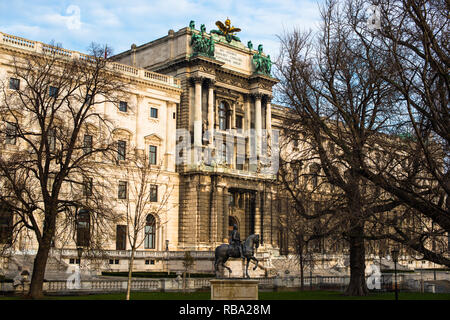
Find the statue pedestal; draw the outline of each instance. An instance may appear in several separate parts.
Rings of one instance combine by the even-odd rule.
[[[234,279],[216,279],[210,280],[211,286],[211,300],[258,300],[258,280]]]

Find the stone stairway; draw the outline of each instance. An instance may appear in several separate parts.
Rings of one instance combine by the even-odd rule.
[[[13,278],[25,270],[31,274],[33,270],[34,259],[34,255],[14,255],[8,259],[7,267],[4,273],[7,278]],[[47,263],[46,268],[45,278],[54,279],[58,279],[62,277],[67,277],[66,273],[68,268],[67,264],[53,256],[49,256]]]

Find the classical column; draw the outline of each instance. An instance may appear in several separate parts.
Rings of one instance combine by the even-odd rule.
[[[245,94],[244,97],[244,130],[250,130],[251,128],[251,118],[250,103],[250,99],[249,95]]]
[[[218,130],[219,128],[219,99],[216,99],[215,108],[215,129]]]
[[[213,144],[213,140],[214,120],[215,120],[214,115],[214,80],[209,79],[208,98],[208,122],[209,140],[209,144],[211,145]]]
[[[261,101],[262,95],[260,94],[256,94],[254,95],[255,99],[255,122],[256,142],[256,148],[258,157],[261,154],[262,140],[261,141],[262,133],[262,112]]]
[[[194,101],[194,146],[202,146],[202,84],[203,78],[199,77],[193,79],[195,88],[194,93],[195,96]]]
[[[266,107],[266,128],[268,136],[272,135],[271,134],[271,101],[270,96],[267,100]]]
[[[228,190],[229,189],[224,186],[222,186],[222,201],[223,206],[222,221],[222,234],[224,239],[223,241],[227,240],[227,243],[229,239],[228,232],[229,215],[228,194]]]
[[[261,238],[261,199],[262,193],[261,191],[257,191],[255,197],[255,211],[254,228],[254,232],[255,234],[259,234]]]
[[[232,110],[231,125],[231,129],[236,129],[236,107],[237,105],[235,101],[234,101],[232,105]]]

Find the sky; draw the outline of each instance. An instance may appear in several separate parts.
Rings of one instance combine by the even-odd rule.
[[[208,32],[212,29],[218,29],[215,25],[216,20],[224,21],[228,16],[233,26],[243,29],[237,34],[245,45],[250,39],[255,47],[262,43],[265,52],[273,57],[278,56],[279,42],[277,36],[295,28],[306,29],[316,29],[319,19],[319,4],[323,0],[283,0],[271,1],[261,0],[257,1],[241,0],[204,1],[198,0],[87,0],[79,1],[53,0],[49,1],[31,0],[26,1],[16,0],[0,0],[0,32],[46,43],[54,42],[67,49],[86,52],[90,43],[94,42],[112,47],[114,55],[129,49],[132,44],[140,45],[167,35],[169,29],[178,30],[188,26],[190,21],[195,20],[197,30],[204,23]]]

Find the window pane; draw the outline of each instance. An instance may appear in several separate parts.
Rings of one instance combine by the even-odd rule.
[[[226,130],[227,128],[227,114],[226,114],[227,109],[224,103],[222,102],[219,107],[219,129],[222,130]]]
[[[16,141],[17,127],[15,123],[7,122],[6,127],[6,136],[5,143],[10,144],[16,144]]]
[[[83,188],[83,196],[90,196],[92,195],[93,179],[91,178],[85,178]]]
[[[118,143],[118,160],[125,160],[126,158],[126,141],[119,140]]]
[[[50,86],[49,89],[49,96],[52,97],[56,98],[58,94],[59,89],[56,87]]]
[[[50,129],[48,132],[48,142],[50,151],[54,151],[56,148],[56,129]]]
[[[119,110],[123,112],[127,112],[127,102],[123,101],[120,101],[119,104]]]
[[[127,197],[127,182],[125,181],[119,181],[118,192],[118,198],[121,199],[126,199]]]
[[[11,211],[5,206],[1,206],[0,209],[0,243],[5,244],[10,244],[12,243],[13,233],[13,217]]]
[[[90,215],[88,211],[83,209],[79,211],[77,219],[77,246],[89,246],[90,240]]]
[[[9,87],[11,89],[15,90],[19,90],[20,86],[20,80],[15,78],[10,78]]]
[[[157,147],[152,145],[150,145],[149,148],[149,164],[156,165],[157,161]]]
[[[144,245],[145,249],[154,249],[155,247],[155,235],[156,223],[155,219],[153,215],[148,215],[146,224],[145,229],[145,234]]]
[[[156,185],[151,185],[150,188],[150,201],[153,202],[157,202],[158,200],[158,186]]]
[[[153,118],[158,118],[158,109],[156,108],[151,108],[150,116]]]
[[[236,128],[238,129],[242,129],[243,127],[243,117],[238,115],[236,117]]]
[[[84,154],[91,152],[92,152],[92,145],[93,139],[92,135],[84,135],[84,139],[83,148]]]
[[[127,226],[125,225],[117,225],[116,232],[116,250],[126,250],[126,237],[127,229],[126,231]]]

